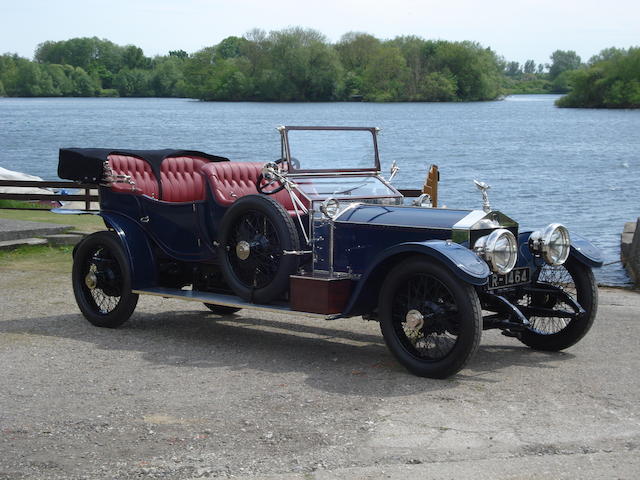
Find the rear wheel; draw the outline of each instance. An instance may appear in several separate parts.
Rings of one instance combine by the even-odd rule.
[[[566,318],[561,315],[572,311],[572,307],[562,300],[551,297],[542,297],[535,295],[527,295],[519,302],[526,306],[541,306],[558,312],[558,316],[531,316],[529,319],[531,326],[521,334],[520,340],[529,347],[540,350],[555,351],[567,348],[578,342],[589,330],[593,324],[597,311],[598,296],[596,283],[591,269],[571,256],[563,265],[555,266],[546,265],[540,270],[537,281],[560,289],[579,304],[584,309],[585,313],[573,318]]]
[[[87,237],[78,247],[75,253],[72,271],[72,283],[75,297],[80,310],[88,321],[97,326],[101,327],[114,328],[119,326],[129,319],[137,304],[138,295],[131,292],[131,273],[128,259],[120,242],[113,232],[97,232]]]
[[[475,290],[469,285],[461,281],[448,269],[423,257],[411,257],[398,265],[388,274],[380,294],[379,309],[381,329],[387,346],[402,365],[416,375],[434,378],[445,378],[460,371],[478,349],[482,332],[482,321],[480,304]]]

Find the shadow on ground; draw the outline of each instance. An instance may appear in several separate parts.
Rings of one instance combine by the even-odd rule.
[[[567,352],[553,353],[532,351],[514,339],[506,339],[492,332],[487,335],[475,356],[460,374],[446,380],[434,380],[415,377],[398,364],[387,349],[376,325],[366,327],[367,332],[358,331],[363,321],[352,319],[314,325],[287,321],[261,318],[245,314],[221,316],[204,311],[173,311],[160,313],[136,313],[128,323],[118,329],[103,329],[92,326],[80,315],[51,316],[40,318],[7,320],[0,323],[0,333],[37,335],[55,337],[93,344],[98,348],[108,351],[138,351],[144,360],[152,364],[205,369],[228,368],[235,370],[250,369],[273,373],[297,372],[304,374],[308,385],[319,390],[350,395],[393,397],[454,387],[461,383],[475,382],[482,384],[498,382],[494,374],[502,369],[514,367],[549,369],[574,356]]]

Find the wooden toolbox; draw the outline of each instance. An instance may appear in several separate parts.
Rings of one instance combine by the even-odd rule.
[[[341,313],[345,308],[350,296],[352,280],[348,279],[315,277],[307,276],[298,276],[292,275],[290,278],[290,305],[292,310],[299,311],[323,314],[334,314]]]

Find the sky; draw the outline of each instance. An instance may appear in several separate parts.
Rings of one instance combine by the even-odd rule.
[[[392,0],[317,0],[312,2],[285,0],[268,1],[238,0],[0,0],[0,53],[14,53],[31,59],[38,44],[48,40],[58,41],[76,37],[100,37],[121,45],[133,44],[142,48],[147,56],[166,55],[168,51],[181,49],[190,53],[218,43],[227,36],[239,36],[256,27],[268,31],[297,26],[319,30],[332,42],[337,42],[344,33],[351,31],[366,32],[387,40],[399,35],[415,35],[428,39],[440,39],[454,41],[471,40],[491,49],[509,61],[523,62],[531,58],[537,63],[548,63],[550,54],[557,49],[576,51],[585,61],[604,48],[640,46],[640,0],[581,1],[549,0]]]

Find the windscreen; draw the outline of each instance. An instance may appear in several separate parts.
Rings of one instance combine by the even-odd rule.
[[[288,130],[287,134],[291,161],[292,170],[323,170],[327,171],[343,170],[376,169],[376,159],[373,133],[369,130]]]

